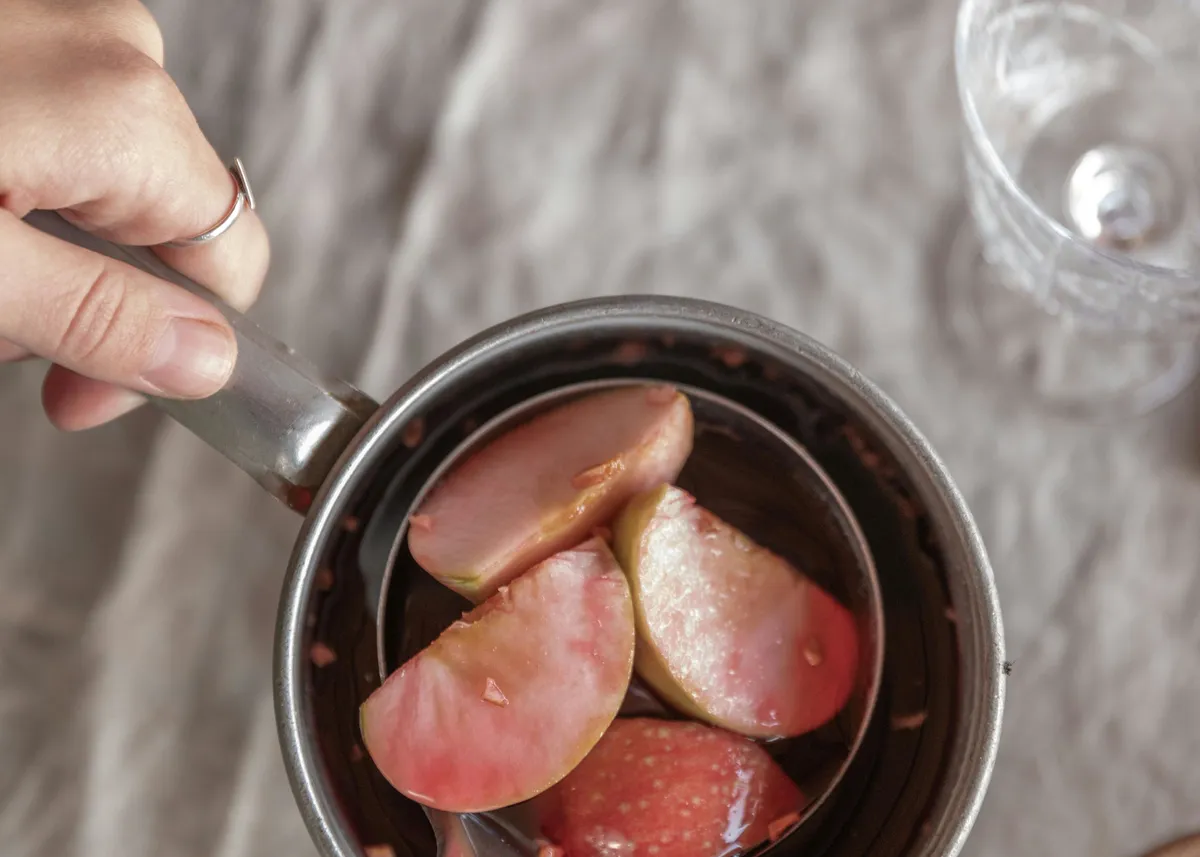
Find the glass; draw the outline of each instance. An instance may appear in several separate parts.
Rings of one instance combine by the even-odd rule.
[[[1200,327],[1200,180],[1197,90],[1200,85],[1200,15],[1192,0],[1082,0],[1078,3],[1019,0],[964,0],[960,6],[955,47],[957,80],[966,128],[964,149],[971,222],[964,218],[951,250],[945,299],[948,323],[959,345],[982,365],[1054,410],[1089,418],[1140,415],[1177,395],[1197,374],[1197,350],[1192,338]]]

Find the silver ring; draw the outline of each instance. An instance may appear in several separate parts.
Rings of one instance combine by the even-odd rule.
[[[181,248],[203,244],[220,236],[229,230],[246,209],[255,210],[256,202],[240,158],[235,158],[229,168],[235,184],[235,197],[229,209],[219,222],[207,230],[191,237],[167,242],[162,246]]]

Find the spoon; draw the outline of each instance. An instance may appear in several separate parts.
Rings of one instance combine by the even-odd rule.
[[[695,423],[695,449],[676,482],[711,511],[787,559],[849,607],[858,622],[863,656],[852,695],[841,714],[818,735],[794,740],[805,745],[790,754],[806,761],[799,785],[810,801],[796,826],[810,818],[840,782],[863,739],[875,705],[883,664],[883,604],[870,552],[856,521],[837,489],[804,448],[758,414],[718,394],[686,385],[675,385],[690,399]],[[662,383],[653,379],[609,379],[562,386],[521,402],[482,425],[457,446],[407,500],[379,588],[376,622],[378,669],[381,681],[430,643],[471,605],[465,599],[438,584],[417,565],[407,548],[407,521],[436,484],[472,454],[519,424],[575,398],[625,385]],[[526,855],[537,852],[535,839],[509,821],[509,814],[459,815],[423,808],[437,836],[439,857],[475,857],[479,855]],[[635,678],[623,707],[622,714],[671,716],[669,711]]]

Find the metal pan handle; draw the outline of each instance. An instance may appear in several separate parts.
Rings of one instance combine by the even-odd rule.
[[[274,496],[299,513],[306,512],[314,492],[328,476],[342,451],[379,405],[348,383],[329,377],[199,285],[168,266],[150,250],[113,244],[74,226],[53,211],[35,211],[24,220],[45,233],[128,264],[187,289],[215,305],[228,319],[236,335],[239,356],[232,376],[221,391],[206,399],[183,401],[150,397],[153,404],[239,466]]]

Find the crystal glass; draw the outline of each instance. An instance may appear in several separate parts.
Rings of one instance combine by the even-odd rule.
[[[1128,416],[1146,412],[1176,395],[1197,373],[1195,334],[1200,327],[1200,133],[1200,7],[1195,0],[962,0],[955,44],[957,80],[966,129],[964,148],[971,222],[964,217],[952,247],[944,303],[955,339],[982,366],[1019,385],[1026,394],[1057,410],[1084,417]]]

